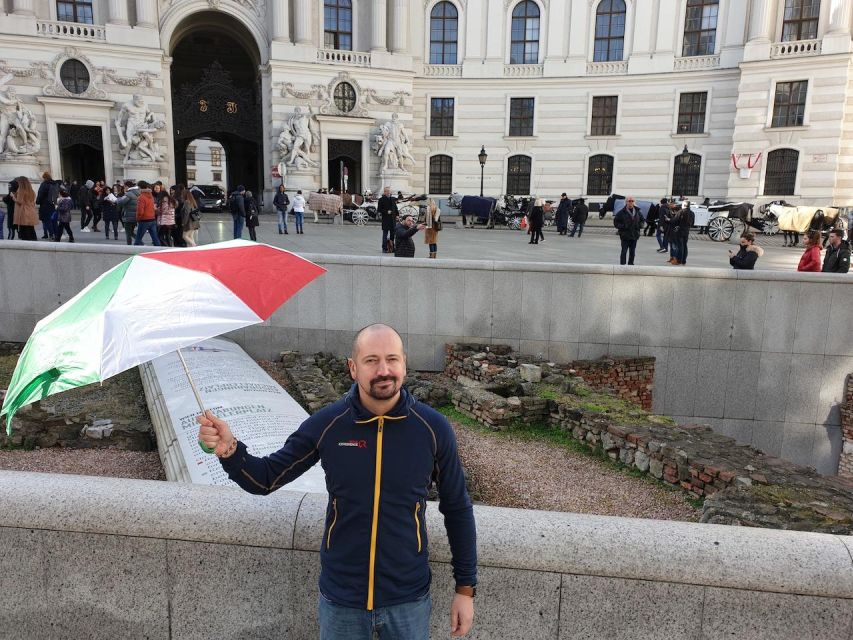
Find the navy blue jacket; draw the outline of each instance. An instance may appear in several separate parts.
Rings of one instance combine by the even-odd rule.
[[[425,519],[426,499],[431,481],[436,481],[452,555],[453,574],[457,585],[476,585],[476,534],[472,507],[458,455],[455,434],[444,416],[416,399],[403,387],[399,403],[385,416],[373,416],[361,405],[355,384],[345,397],[308,418],[287,440],[282,449],[264,458],[251,456],[240,442],[234,455],[220,461],[231,479],[252,494],[266,495],[299,477],[319,460],[325,471],[329,498],[321,550],[320,591],[335,604],[368,610],[414,601],[429,591],[431,576],[428,559]]]

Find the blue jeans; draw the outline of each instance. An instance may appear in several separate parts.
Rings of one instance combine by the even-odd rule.
[[[285,209],[277,209],[278,217],[278,229],[279,233],[287,232],[287,213]]]
[[[372,640],[375,631],[381,640],[429,640],[429,626],[432,607],[430,593],[426,594],[415,601],[398,605],[368,610],[345,607],[334,604],[321,594],[319,601],[319,610],[320,640]]]
[[[665,236],[665,232],[661,228],[659,224],[656,233],[656,239],[659,245],[659,248],[664,251],[668,249],[668,244]]]
[[[303,224],[304,212],[300,212],[294,211],[295,222],[297,233],[303,233]]]
[[[585,225],[584,223],[574,223],[573,221],[571,230],[569,234],[570,237],[574,237],[576,232],[579,238],[582,237],[582,233]]]
[[[233,238],[238,239],[242,238],[242,234],[244,222],[244,217],[239,215],[232,215],[233,223]]]
[[[157,226],[156,221],[153,220],[149,221],[141,221],[137,223],[136,233],[134,245],[143,245],[142,239],[147,231],[150,236],[154,246],[161,246],[157,231]]]

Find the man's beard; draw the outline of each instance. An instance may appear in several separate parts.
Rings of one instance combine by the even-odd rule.
[[[399,392],[399,385],[395,376],[379,376],[370,381],[367,391],[368,395],[373,398],[379,400],[386,400],[391,398]],[[385,388],[379,388],[379,384],[388,381],[395,383],[389,387]]]

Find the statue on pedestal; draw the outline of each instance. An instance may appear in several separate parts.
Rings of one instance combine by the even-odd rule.
[[[3,88],[12,78],[12,74],[8,74],[0,80],[0,154],[4,153],[8,156],[33,155],[39,151],[41,146],[41,136],[36,126],[34,113],[22,103],[12,87]]]
[[[314,168],[320,165],[311,159],[309,154],[314,151],[314,140],[316,136],[312,126],[312,117],[309,109],[309,113],[303,113],[301,108],[297,106],[279,136],[277,143],[277,147],[280,156],[279,171],[284,178],[288,166],[297,169],[302,169],[307,167]]]
[[[154,163],[164,160],[164,153],[154,138],[156,131],[165,128],[165,122],[161,119],[156,119],[154,115],[148,108],[142,96],[135,94],[130,101],[123,104],[119,113],[115,120],[115,126],[119,136],[120,147],[125,150],[124,164],[141,164]]]
[[[374,137],[373,151],[382,159],[382,171],[393,170],[406,171],[405,163],[409,162],[414,165],[415,161],[409,150],[411,142],[399,121],[399,115],[394,113],[391,120],[386,122],[380,126],[380,133]]]

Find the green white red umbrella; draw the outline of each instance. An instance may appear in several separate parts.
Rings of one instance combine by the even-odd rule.
[[[321,267],[288,251],[259,243],[236,240],[188,249],[164,250],[136,255],[103,274],[73,298],[38,323],[25,346],[14,371],[0,413],[6,416],[7,433],[11,434],[11,421],[19,408],[48,396],[105,379],[145,362],[212,337],[266,320],[286,301],[326,270]]]

